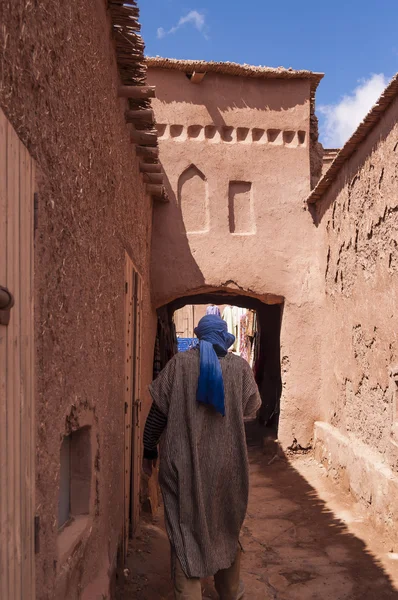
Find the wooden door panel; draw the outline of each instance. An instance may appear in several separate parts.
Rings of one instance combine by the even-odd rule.
[[[0,597],[22,600],[33,600],[35,595],[34,556],[34,518],[35,454],[34,381],[33,365],[34,361],[33,308],[33,213],[35,169],[33,160],[0,109],[0,285],[7,288],[14,298],[14,305],[9,314],[9,323],[1,312],[0,329],[0,530]]]
[[[124,524],[124,545],[126,554],[128,545],[128,536],[132,535],[138,523],[139,513],[139,493],[141,466],[140,433],[140,392],[141,366],[141,314],[142,292],[141,278],[126,252],[125,269],[125,289],[126,293],[125,306],[126,369],[125,382],[125,400],[124,404],[125,418],[124,491],[125,495]]]
[[[131,442],[132,402],[133,370],[132,359],[133,329],[134,325],[133,320],[132,281],[132,265],[130,259],[126,253],[125,268],[125,390],[124,407],[125,423],[124,446],[124,552],[126,557],[128,547],[129,527],[130,518],[129,509],[130,502],[131,450]]]

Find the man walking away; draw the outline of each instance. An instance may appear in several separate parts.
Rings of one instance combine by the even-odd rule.
[[[167,533],[171,544],[172,560],[172,573],[176,600],[198,600],[202,599],[200,579],[213,575],[220,600],[237,600],[244,597],[243,585],[240,581],[240,554],[239,535],[247,510],[249,479],[248,460],[243,417],[253,415],[262,404],[251,368],[245,360],[227,351],[234,341],[234,336],[228,333],[226,324],[219,316],[207,315],[201,319],[195,332],[200,341],[199,347],[173,357],[150,387],[153,402],[144,431],[144,470],[149,476],[157,456],[157,445],[161,437],[160,483],[164,501]]]

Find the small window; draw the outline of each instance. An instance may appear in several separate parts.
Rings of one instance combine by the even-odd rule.
[[[71,435],[64,437],[61,447],[60,458],[60,490],[59,495],[58,518],[58,527],[61,528],[69,522],[70,518],[70,449]]]
[[[89,514],[90,506],[91,480],[92,471],[91,464],[91,431],[90,427],[84,427],[64,437],[61,445],[60,456],[60,486],[58,510],[58,528],[62,529],[70,523],[76,517]]]

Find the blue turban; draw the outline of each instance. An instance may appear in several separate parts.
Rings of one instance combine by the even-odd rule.
[[[200,320],[198,325],[195,329],[195,333],[200,342],[200,371],[197,392],[197,400],[199,402],[213,406],[215,410],[225,416],[225,408],[224,385],[221,366],[217,355],[226,355],[230,346],[234,343],[235,337],[228,332],[227,325],[219,316],[213,315],[206,315]]]

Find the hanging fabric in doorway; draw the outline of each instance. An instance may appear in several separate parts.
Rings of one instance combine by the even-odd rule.
[[[243,359],[244,358],[248,363],[250,359],[251,347],[251,341],[247,333],[248,329],[248,313],[242,315],[240,319],[240,345],[239,349],[240,355]]]
[[[215,315],[221,317],[221,315],[219,307],[212,304],[208,306],[206,310],[206,315]]]
[[[238,353],[239,347],[239,320],[240,322],[239,307],[227,305],[224,310],[222,317],[227,324],[228,332],[235,336],[235,341],[233,345],[230,350],[235,353]]]

